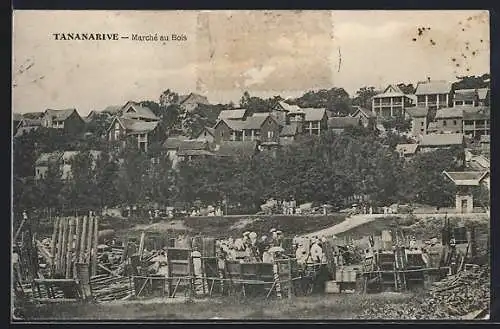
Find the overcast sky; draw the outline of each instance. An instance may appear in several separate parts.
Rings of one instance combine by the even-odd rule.
[[[295,97],[310,89],[342,87],[352,95],[362,86],[384,87],[390,83],[415,83],[428,77],[453,81],[457,75],[478,75],[489,72],[489,17],[487,11],[186,11],[14,11],[13,60],[13,110],[20,113],[75,107],[83,115],[94,109],[100,110],[109,105],[118,105],[130,100],[157,100],[162,91],[169,88],[182,94],[193,91],[205,95],[214,103],[237,102],[246,89],[253,95],[266,97],[280,94],[284,97]],[[52,34],[57,32],[118,33],[124,36],[155,33],[159,35],[184,34],[188,41],[141,42],[124,39],[117,41],[55,41]],[[431,28],[419,35],[418,27]]]

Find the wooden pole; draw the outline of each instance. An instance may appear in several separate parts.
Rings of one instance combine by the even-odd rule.
[[[65,274],[66,267],[67,247],[68,236],[69,226],[69,218],[64,218],[63,225],[62,249],[61,258],[61,264],[60,273]]]
[[[87,216],[84,216],[83,218],[82,231],[81,238],[81,242],[79,258],[79,262],[81,263],[85,262],[85,250],[86,246],[87,226]]]
[[[94,220],[94,236],[92,248],[92,276],[95,276],[97,272],[97,255],[98,235],[98,217],[95,217]]]
[[[81,231],[80,218],[76,216],[75,225],[75,229],[76,233],[75,234],[75,248],[73,258],[74,258],[74,262],[73,271],[75,277],[76,275],[76,263],[79,263],[80,253],[81,235]]]
[[[90,264],[91,254],[92,243],[93,233],[94,219],[93,217],[89,217],[88,230],[87,234],[88,234],[87,238],[86,249],[86,254],[87,256],[85,262],[88,264]]]
[[[50,248],[51,254],[51,276],[53,276],[55,271],[56,251],[56,242],[59,225],[59,219],[57,216],[54,221],[52,238],[51,243],[51,250]]]
[[[73,263],[74,242],[75,224],[74,219],[70,217],[69,222],[69,233],[67,246],[66,261],[65,277],[68,279],[71,278],[71,271]]]
[[[59,218],[59,226],[57,243],[56,254],[56,273],[60,271],[61,264],[62,246],[63,226],[64,218]]]
[[[144,246],[145,240],[145,232],[141,232],[140,242],[139,247],[139,259],[142,260]]]

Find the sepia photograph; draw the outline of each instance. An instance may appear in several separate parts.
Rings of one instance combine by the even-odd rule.
[[[483,10],[133,10],[13,10],[12,43],[11,323],[155,320],[159,321],[270,320],[486,320],[490,319],[490,14]]]

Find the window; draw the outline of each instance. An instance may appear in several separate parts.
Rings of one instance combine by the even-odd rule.
[[[421,126],[425,125],[424,124],[423,120],[421,123]]]
[[[273,138],[274,132],[272,131],[268,131],[268,137],[269,139]]]
[[[422,127],[420,130],[423,134],[424,130]]]
[[[457,125],[457,120],[453,120],[453,124],[456,125]]]
[[[443,120],[443,126],[447,126],[447,121],[445,120]]]
[[[474,102],[472,101],[465,101],[465,105],[473,105]]]

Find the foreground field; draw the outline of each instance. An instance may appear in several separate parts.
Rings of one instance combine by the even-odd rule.
[[[56,320],[60,319],[69,320],[143,320],[147,319],[162,320],[172,320],[235,319],[355,319],[361,314],[366,303],[388,305],[405,303],[414,298],[413,294],[388,293],[375,295],[339,295],[298,297],[291,300],[240,300],[233,298],[202,300],[196,300],[192,303],[182,302],[172,303],[172,300],[159,300],[137,301],[79,305],[53,305],[33,306],[26,308],[26,320]]]

